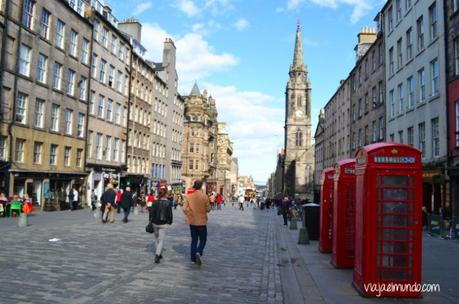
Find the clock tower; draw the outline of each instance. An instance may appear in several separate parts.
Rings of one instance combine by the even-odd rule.
[[[314,168],[314,151],[311,140],[311,84],[308,78],[307,66],[304,64],[300,24],[298,23],[297,27],[293,62],[290,67],[289,74],[289,78],[286,89],[285,96],[286,104],[284,134],[284,147],[285,151],[284,166],[284,175],[283,190],[286,195],[301,199],[312,199],[313,191],[312,180]]]

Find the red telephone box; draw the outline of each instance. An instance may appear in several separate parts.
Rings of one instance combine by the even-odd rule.
[[[355,260],[353,274],[353,284],[364,296],[375,296],[420,297],[420,292],[416,287],[421,285],[422,233],[422,171],[421,152],[410,146],[392,143],[379,143],[363,147],[356,154],[356,217]],[[375,289],[375,283],[380,287]]]
[[[332,227],[333,211],[332,207],[333,199],[333,193],[334,181],[335,169],[331,167],[323,170],[322,172],[321,191],[320,214],[320,229],[319,246],[319,250],[324,253],[328,253],[332,251]]]
[[[332,258],[331,260],[333,265],[338,268],[352,268],[354,264],[355,215],[355,189],[356,185],[355,170],[355,159],[348,159],[337,162],[335,169],[333,211]]]

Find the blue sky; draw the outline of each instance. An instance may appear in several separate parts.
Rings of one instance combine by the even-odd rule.
[[[255,0],[108,0],[115,16],[120,20],[130,17],[137,17],[142,24],[142,43],[148,50],[147,58],[160,62],[164,37],[171,37],[177,46],[177,68],[179,75],[179,92],[188,95],[195,80],[201,90],[206,89],[216,100],[220,121],[226,122],[229,133],[234,142],[234,151],[239,160],[240,175],[252,175],[257,182],[264,183],[275,168],[277,150],[283,147],[284,96],[289,66],[292,62],[297,19],[301,22],[304,56],[312,86],[312,117],[314,134],[319,109],[323,107],[338,87],[339,81],[347,76],[355,62],[354,50],[358,33],[363,26],[374,26],[373,19],[385,1],[377,0],[280,0],[274,1]]]

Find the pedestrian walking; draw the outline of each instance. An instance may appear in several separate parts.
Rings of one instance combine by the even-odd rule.
[[[115,207],[116,193],[111,183],[109,183],[105,191],[102,195],[101,200],[102,223],[106,223],[108,219],[112,224],[115,220],[115,211],[116,213]]]
[[[216,205],[215,207],[215,202],[216,198],[214,193],[212,191],[209,196],[210,204],[212,209],[215,209]]]
[[[77,210],[79,201],[79,194],[77,189],[75,188],[77,187],[73,187],[71,191],[73,195],[72,194],[71,206],[71,210]]]
[[[241,195],[238,200],[239,206],[239,210],[244,211],[244,202],[245,200],[243,196]]]
[[[291,206],[290,200],[286,197],[285,197],[282,202],[281,207],[281,211],[283,218],[285,227],[286,226],[288,225],[288,217],[290,210],[290,204]]]
[[[208,219],[207,214],[211,210],[209,197],[202,191],[202,186],[203,184],[201,180],[195,180],[193,187],[195,191],[185,197],[185,202],[183,206],[183,212],[185,213],[187,222],[190,226],[191,240],[191,259],[192,263],[196,263],[198,266],[202,264],[203,251],[207,240],[207,223]]]
[[[95,211],[97,207],[96,205],[97,203],[97,195],[95,194],[95,190],[93,189],[92,188],[90,197],[91,203],[91,207],[92,211]]]
[[[66,205],[66,198],[67,196],[63,187],[60,187],[57,194],[58,201],[60,209],[61,210],[65,210],[67,206]]]
[[[217,206],[217,210],[221,210],[222,205],[223,201],[223,197],[219,194],[217,194],[216,201]]]
[[[155,263],[159,263],[162,258],[162,252],[164,244],[165,233],[165,229],[167,225],[171,225],[173,220],[172,207],[170,202],[167,196],[167,188],[160,188],[158,196],[158,200],[154,203],[150,210],[150,221],[152,222],[154,229],[154,235],[156,248],[155,255]]]
[[[123,192],[118,187],[116,190],[116,197],[115,204],[118,215],[119,214],[121,209],[120,203]]]
[[[128,222],[128,218],[131,208],[132,207],[134,203],[130,187],[126,187],[125,190],[122,195],[119,204],[120,208],[122,208],[124,213],[124,217],[122,221],[123,223],[127,223]]]

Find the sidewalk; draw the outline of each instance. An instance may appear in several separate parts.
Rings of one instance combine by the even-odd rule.
[[[459,303],[459,243],[454,240],[445,240],[424,234],[423,239],[423,283],[440,283],[441,292],[424,294],[422,299],[370,298],[365,298],[359,295],[352,285],[352,269],[335,269],[330,262],[330,254],[323,254],[318,251],[318,241],[311,241],[309,245],[297,245],[299,230],[291,230],[283,226],[280,217],[276,222],[278,243],[281,254],[281,279],[283,283],[284,304],[303,303],[327,303],[331,304],[372,303]],[[301,221],[297,225],[301,227]],[[295,282],[292,278],[297,278]]]

